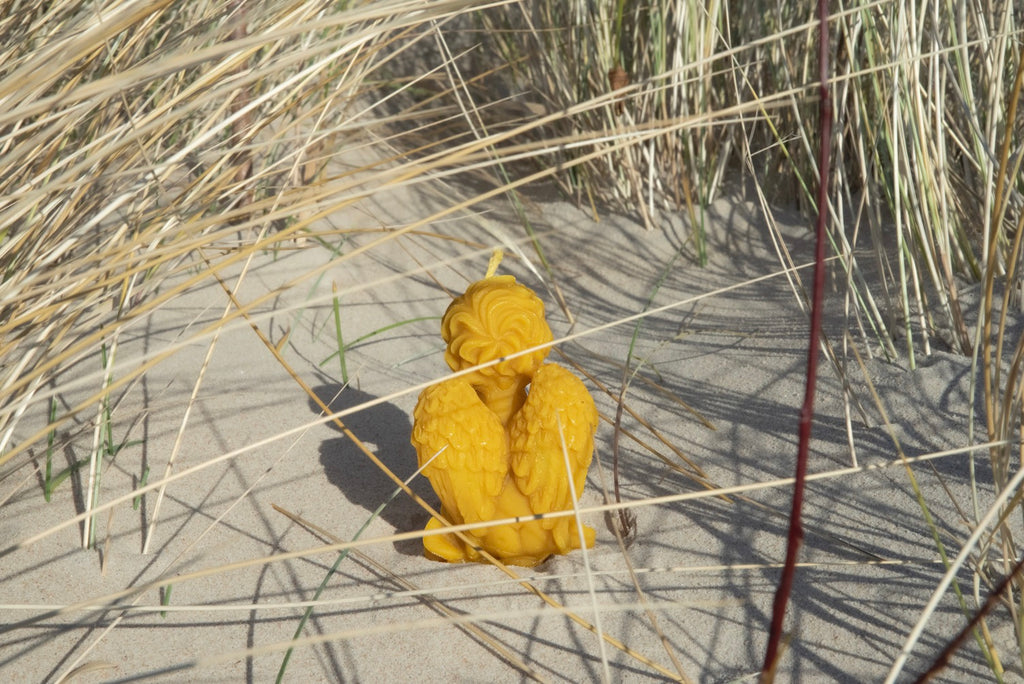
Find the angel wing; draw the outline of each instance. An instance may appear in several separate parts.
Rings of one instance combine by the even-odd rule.
[[[592,459],[598,415],[592,397],[582,382],[569,371],[555,364],[545,364],[534,374],[526,402],[510,423],[510,462],[515,483],[521,492],[528,497],[532,511],[538,513],[571,509],[570,482],[566,467],[566,453],[576,497],[582,494],[588,469]],[[548,530],[557,527],[559,518],[542,521]]]
[[[414,412],[412,442],[416,449],[420,466],[428,463],[423,471],[441,500],[444,511],[452,523],[477,522],[493,519],[496,498],[502,489],[508,469],[508,438],[499,420],[483,403],[472,387],[462,378],[453,378],[427,388],[421,394]]]

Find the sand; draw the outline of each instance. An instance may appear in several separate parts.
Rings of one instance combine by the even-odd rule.
[[[654,232],[625,217],[609,215],[596,223],[588,212],[564,201],[545,201],[526,208],[554,274],[541,279],[538,257],[506,204],[495,200],[478,216],[453,216],[420,229],[431,232],[388,239],[379,231],[333,239],[345,261],[310,239],[258,255],[238,287],[238,300],[253,303],[252,319],[279,349],[290,370],[343,417],[349,428],[401,479],[415,472],[410,415],[420,388],[446,375],[437,320],[454,294],[483,275],[491,249],[504,240],[530,258],[531,266],[511,252],[501,266],[544,298],[560,350],[586,373],[602,417],[581,517],[599,532],[595,548],[516,570],[517,580],[490,565],[447,565],[423,559],[417,537],[428,515],[388,479],[329,421],[243,319],[224,325],[204,369],[212,336],[202,331],[221,317],[228,303],[222,287],[208,278],[121,333],[113,376],[171,348],[178,350],[116,396],[113,437],[132,441],[104,465],[100,504],[116,503],[97,515],[98,550],[81,550],[81,521],[20,545],[83,512],[81,470],[45,501],[37,473],[44,453],[0,482],[0,528],[6,551],[0,567],[0,602],[6,605],[0,642],[0,679],[51,682],[80,667],[78,681],[272,681],[303,611],[339,555],[318,549],[329,541],[273,508],[288,510],[340,539],[362,542],[333,573],[287,669],[286,681],[394,682],[659,681],[681,671],[694,682],[721,682],[754,677],[762,662],[785,543],[806,358],[808,320],[784,274],[765,220],[753,200],[738,190],[707,210],[708,265],[695,265],[690,233],[677,218],[661,213]],[[883,681],[945,572],[899,452],[853,357],[844,366],[854,400],[847,406],[838,369],[823,357],[818,388],[805,517],[806,536],[787,621],[789,638],[779,666],[780,682]],[[906,359],[865,361],[903,453],[911,457],[969,445],[970,362],[937,345],[911,372]],[[971,531],[957,507],[970,516],[969,455],[960,453],[911,467],[948,555],[954,558]],[[337,228],[395,229],[436,209],[439,199],[407,190],[366,200],[330,222]],[[637,533],[625,556],[601,511],[603,482],[610,483],[615,415],[627,357],[636,372],[626,389],[619,458],[622,498],[636,515]],[[901,679],[921,674],[966,621],[949,589],[909,655]],[[100,360],[91,354],[60,385],[59,400],[69,407],[98,388]],[[796,264],[807,264],[813,247],[806,218],[780,211],[774,217]],[[991,678],[977,645],[969,638],[939,680],[961,682]],[[842,272],[836,270],[826,298],[828,340],[840,350],[845,328]],[[147,553],[142,553],[159,492],[149,490],[133,506],[132,493],[146,467],[156,483],[174,454],[174,462]],[[79,436],[54,457],[61,466],[86,454],[92,408],[58,437]],[[1012,681],[1021,679],[1005,609],[989,622]],[[332,309],[332,283],[337,289],[345,341],[367,336],[345,355],[349,385],[343,388]],[[719,498],[697,483],[679,454],[699,465],[712,485],[747,490]],[[993,498],[987,455],[975,458],[982,512]],[[44,425],[46,401],[38,402],[19,437]],[[415,477],[410,487],[433,505],[437,501],[427,482]],[[242,264],[223,270],[224,281],[235,288]],[[162,284],[163,292],[198,272],[192,268]],[[957,574],[973,608],[970,571]],[[605,641],[570,618],[569,612],[605,636]],[[574,320],[557,304],[556,285]],[[184,431],[180,426],[201,377]],[[165,582],[174,583],[161,614]]]

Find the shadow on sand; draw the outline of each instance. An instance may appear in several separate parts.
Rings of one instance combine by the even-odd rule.
[[[324,441],[320,446],[320,461],[329,480],[352,503],[365,509],[368,516],[393,495],[397,487],[347,436]],[[344,417],[343,422],[396,476],[405,481],[415,472],[417,465],[416,453],[409,441],[411,430],[410,416],[391,403],[382,403]],[[399,493],[383,510],[380,517],[398,532],[423,529],[429,516],[404,493]],[[340,411],[361,405],[377,397],[349,386],[343,390],[339,383],[314,387],[315,394],[333,411]],[[425,478],[419,477],[410,484],[411,489],[430,503],[437,499]],[[422,541],[407,540],[394,543],[397,552],[408,555],[421,555]],[[321,408],[310,401],[311,410],[319,413]]]

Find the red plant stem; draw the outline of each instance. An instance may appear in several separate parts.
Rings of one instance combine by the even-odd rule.
[[[786,610],[793,584],[797,559],[803,538],[801,515],[804,496],[806,470],[811,436],[815,392],[819,354],[819,347],[825,278],[825,254],[832,119],[832,107],[828,83],[829,61],[828,0],[818,0],[819,28],[819,116],[820,136],[815,263],[810,320],[810,329],[804,402],[800,414],[798,451],[785,563],[774,600],[772,618],[761,681],[771,682],[774,678]]]
[[[916,680],[915,684],[927,684],[946,667],[954,654],[964,642],[969,634],[973,631],[989,612],[995,608],[1001,597],[1024,568],[1024,555],[1016,563],[1011,571],[991,592],[984,603],[974,616],[955,638],[949,642],[928,670]]]

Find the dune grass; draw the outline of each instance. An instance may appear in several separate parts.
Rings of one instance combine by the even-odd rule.
[[[553,578],[498,566],[475,596],[509,590],[510,601],[468,605],[428,573],[446,569],[392,550],[418,540],[432,500],[377,442],[401,443],[378,432],[376,412],[405,406],[442,375],[435,321],[448,297],[483,274],[482,264],[495,246],[507,250],[507,268],[532,285],[564,324],[555,342],[606,408],[598,462],[591,474],[593,496],[565,515],[620,515],[698,505],[755,507],[767,521],[784,514],[757,493],[791,486],[791,466],[727,486],[725,470],[690,456],[717,421],[703,417],[715,395],[684,396],[659,355],[686,343],[685,324],[719,334],[705,302],[784,279],[799,310],[809,311],[808,261],[779,215],[794,207],[810,226],[819,206],[817,23],[806,3],[644,2],[513,2],[87,3],[9,3],[0,20],[0,523],[4,531],[1,605],[15,617],[1,627],[0,670],[25,668],[47,679],[178,675],[201,678],[232,661],[249,680],[280,671],[344,676],[344,650],[359,640],[458,628],[510,676],[553,681],[563,676],[493,625],[558,615],[595,638],[590,647],[568,644],[591,677],[614,679],[630,674],[700,682],[702,654],[680,645],[673,603],[652,579],[664,569],[637,563],[646,529],[612,537],[630,598],[610,607],[607,558],[579,553],[570,573],[580,592],[571,606]],[[826,208],[832,295],[822,347],[843,401],[852,468],[818,465],[810,481],[832,481],[901,464],[921,510],[913,522],[943,566],[902,643],[889,643],[872,666],[895,681],[917,648],[915,667],[942,677],[943,659],[919,655],[921,635],[932,626],[951,644],[963,626],[983,675],[998,681],[1024,672],[1023,590],[1019,576],[1021,367],[1024,337],[1019,337],[1024,134],[1021,12],[1010,0],[981,4],[833,2],[829,21],[833,115]],[[872,382],[876,356],[913,370],[936,353],[959,355],[971,370],[962,441],[909,455]],[[576,263],[539,206],[555,189],[600,231],[623,215],[635,222],[636,256],[650,233],[671,234],[671,251],[649,258],[633,292],[579,292],[590,264]],[[114,667],[97,655],[112,635],[148,612],[198,619],[222,609],[288,615],[266,634],[250,626],[242,644]],[[318,507],[302,512],[266,500],[301,479],[303,438],[332,423],[387,487],[352,529],[331,529],[329,482],[313,488]],[[694,295],[663,283],[741,258],[715,249],[723,202],[753,205],[777,261]],[[31,572],[59,572],[73,552],[88,560],[76,599],[23,605]],[[423,600],[423,614],[392,607],[396,625],[330,621],[347,601],[390,600]],[[288,385],[209,386],[225,356],[256,367],[277,369]],[[225,502],[213,495],[182,507],[183,485],[246,469],[250,459],[260,464]],[[244,590],[208,600],[188,600],[188,585],[251,570]],[[265,401],[275,402],[288,427],[223,438]],[[953,456],[969,473],[961,478],[932,471],[944,494],[918,486],[912,466]],[[619,443],[637,481],[673,483],[634,499],[620,493]],[[232,539],[228,556],[213,542],[247,506],[263,526]],[[615,620],[620,612],[638,618],[661,651],[641,650]],[[745,556],[716,563],[681,557],[681,573],[708,566],[725,578],[753,563]],[[292,594],[265,602],[260,587],[279,567],[289,567]],[[958,622],[941,622],[935,608],[949,586],[957,593]],[[858,425],[871,414],[892,438],[882,451]],[[213,400],[226,392],[240,411],[218,423]],[[960,513],[955,535],[930,513],[946,505]],[[857,572],[910,559],[858,555]],[[391,585],[339,576],[357,560],[359,571]],[[38,635],[74,635],[58,652]],[[634,403],[673,411],[652,422]],[[321,595],[334,579],[354,593]],[[609,270],[628,262],[622,254],[606,254]],[[856,453],[873,449],[875,460],[861,467]],[[756,677],[759,653],[741,674]],[[754,419],[738,404],[728,417]],[[768,628],[748,626],[760,645]],[[298,419],[288,405],[313,409]]]

